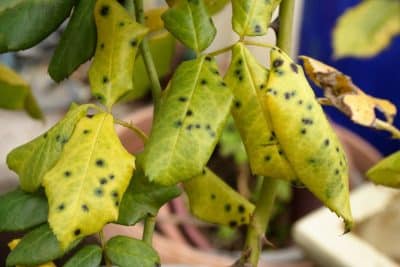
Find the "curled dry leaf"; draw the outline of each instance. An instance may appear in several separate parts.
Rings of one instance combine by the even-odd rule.
[[[394,135],[398,135],[399,131],[391,125],[397,112],[396,106],[387,100],[374,97],[366,94],[358,87],[353,83],[350,77],[342,73],[336,69],[310,57],[304,56],[299,56],[303,60],[303,64],[307,75],[315,84],[323,89],[325,98],[320,101],[324,104],[332,105],[347,115],[354,122],[364,126],[388,130]],[[377,109],[383,113],[386,119],[386,122],[379,120],[376,116],[375,109]]]

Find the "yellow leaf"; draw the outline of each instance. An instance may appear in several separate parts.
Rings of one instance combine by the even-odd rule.
[[[113,117],[105,112],[91,118],[85,117],[79,121],[69,141],[65,146],[58,162],[44,177],[43,182],[49,202],[49,223],[62,248],[66,248],[74,240],[100,231],[105,224],[118,218],[119,203],[129,183],[134,167],[134,157],[123,148],[114,130]]]
[[[125,94],[129,91],[133,89],[133,74],[135,58],[138,46],[149,29],[137,23],[132,19],[124,8],[116,0],[100,0],[96,2],[95,11],[95,19],[97,28],[98,36],[96,51],[93,62],[89,71],[89,78],[93,94],[104,104],[109,108]]]
[[[197,217],[202,220],[223,225],[228,225],[232,227],[244,224],[248,224],[251,216],[254,210],[255,206],[224,182],[209,169],[204,169],[202,174],[184,182],[184,187],[189,199],[191,212]]]
[[[165,7],[160,7],[162,8],[157,8],[149,10],[145,12],[145,26],[149,28],[149,32],[153,32],[164,29],[164,23],[162,19],[161,20],[161,15],[168,9]]]
[[[379,162],[374,166],[367,171],[366,175],[368,179],[377,184],[383,185],[395,188],[400,188],[400,150],[390,155]]]
[[[375,98],[366,94],[358,87],[353,83],[350,77],[342,73],[336,69],[310,57],[302,56],[306,73],[315,84],[322,88],[329,104],[333,105],[348,116],[356,123],[365,126],[374,127],[377,119],[375,112],[375,107],[385,115],[387,121],[391,124],[397,112],[396,106],[384,99]]]
[[[9,246],[10,250],[14,250],[16,246],[20,243],[21,239],[15,239],[13,240],[8,243],[8,248]],[[42,264],[35,266],[38,267],[56,267],[56,266],[53,262],[49,262],[47,263]],[[24,267],[21,265],[16,265],[18,266],[14,266],[17,267]]]
[[[348,166],[345,154],[337,137],[332,129],[304,75],[302,67],[297,65],[281,50],[274,48],[271,52],[271,68],[267,86],[267,96],[266,100],[273,127],[284,154],[289,161],[300,181],[329,208],[344,219],[347,231],[352,227],[352,219],[349,201]]]

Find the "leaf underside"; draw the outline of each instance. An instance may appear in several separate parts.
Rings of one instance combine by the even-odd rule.
[[[377,184],[383,185],[396,188],[400,188],[400,151],[399,151],[385,158],[379,162],[369,170],[368,170],[367,174],[368,179]]]
[[[128,185],[134,169],[134,157],[123,148],[114,130],[113,117],[105,113],[101,113],[89,118],[82,118],[78,123],[70,140],[65,146],[58,162],[43,178],[43,182],[49,202],[49,224],[60,242],[64,249],[75,239],[99,232],[106,223],[117,220],[120,201]]]
[[[184,188],[189,199],[190,209],[193,214],[200,219],[205,221],[222,225],[228,225],[232,227],[250,223],[249,222],[255,206],[224,182],[209,169],[204,169],[202,174],[189,180],[184,182]]]
[[[156,114],[152,132],[145,148],[144,171],[149,180],[162,185],[172,185],[200,174],[211,155],[216,145],[230,111],[232,96],[225,83],[219,75],[214,58],[202,56],[200,58],[182,63],[177,69],[163,98],[158,113]]]

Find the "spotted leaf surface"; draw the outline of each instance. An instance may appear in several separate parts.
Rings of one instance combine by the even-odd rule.
[[[347,231],[351,228],[352,222],[349,200],[348,175],[348,166],[345,154],[337,137],[332,129],[304,75],[303,69],[297,65],[282,51],[276,48],[271,50],[271,69],[267,85],[267,96],[266,101],[274,130],[283,150],[282,153],[287,157],[299,180],[328,207],[344,219]]]
[[[166,29],[186,46],[191,48],[196,51],[200,52],[207,48],[211,43],[213,41],[216,34],[216,29],[212,21],[202,0],[180,0],[175,4],[166,12],[162,16]]]
[[[275,10],[281,1],[282,0],[232,0],[232,9],[233,13],[232,20],[232,25],[235,32],[242,36],[255,36],[266,35],[273,11]]]
[[[268,112],[264,106],[264,99],[267,88],[268,71],[264,67],[260,65],[243,44],[239,43],[233,47],[231,64],[225,77],[225,81],[232,90],[235,98],[232,112],[236,125],[239,130],[248,155],[251,168],[253,174],[284,179],[294,179],[295,175],[282,152],[277,140],[276,135],[272,128]]]
[[[132,77],[134,69],[134,59],[139,45],[142,39],[148,31],[145,27],[137,23],[132,19],[124,8],[116,0],[98,0],[95,6],[95,20],[97,28],[97,46],[93,62],[89,71],[89,78],[93,94],[98,98],[98,100],[109,108],[122,96],[129,91],[133,89],[133,81]]]
[[[184,189],[188,196],[191,211],[194,215],[202,220],[223,225],[228,225],[232,227],[244,224],[248,224],[255,207],[246,199],[234,190],[209,169],[204,169],[202,174],[189,180],[184,183]]]
[[[399,151],[387,157],[371,168],[367,173],[367,177],[373,182],[377,184],[383,185],[396,188],[400,188],[400,151]]]
[[[153,129],[145,149],[144,171],[151,181],[164,185],[172,185],[201,173],[203,168],[213,152],[228,116],[232,101],[232,94],[218,73],[217,67],[213,58],[203,56],[198,59],[184,62],[177,69],[171,81],[168,89],[164,94],[159,110],[156,115]]]
[[[63,119],[45,133],[31,141],[12,150],[7,157],[7,166],[18,174],[21,188],[26,191],[31,192],[36,191],[41,184],[43,176],[55,165],[60,156],[64,146],[68,142],[77,123],[81,118],[85,116],[90,105],[85,105],[79,106],[73,105]]]
[[[134,167],[134,157],[123,148],[115,132],[113,124],[113,117],[105,112],[90,118],[86,117],[80,120],[69,141],[65,146],[58,162],[44,177],[43,182],[49,203],[49,224],[63,247],[67,247],[71,242],[77,238],[99,232],[105,224],[118,218],[119,203],[129,183]]]

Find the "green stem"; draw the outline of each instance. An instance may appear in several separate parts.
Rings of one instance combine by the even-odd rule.
[[[290,55],[291,50],[292,46],[292,36],[293,18],[295,1],[293,0],[283,0],[281,4],[280,3],[279,16],[280,22],[278,35],[277,38],[277,46]]]
[[[135,8],[134,4],[134,0],[125,0],[125,1],[124,5],[130,16],[135,20],[136,20]]]
[[[154,114],[156,114],[158,110],[162,91],[161,85],[159,81],[159,77],[150,51],[149,44],[147,36],[146,36],[141,43],[140,47],[143,58],[145,65],[151,84],[153,101],[154,101],[154,107],[155,111]],[[134,0],[135,7],[136,17],[137,22],[144,24],[144,17],[143,0]]]
[[[111,267],[111,263],[105,254],[105,241],[103,229],[98,233],[99,235],[99,237],[100,241],[104,256],[104,260],[105,260],[106,267]]]
[[[145,220],[144,226],[142,239],[143,241],[151,246],[152,244],[152,239],[155,227],[156,221],[156,217],[149,215],[148,215]]]
[[[245,40],[242,42],[246,45],[255,46],[269,48],[274,48],[275,46],[270,44],[259,42],[247,40]]]
[[[125,122],[125,121],[114,118],[114,122],[118,124],[131,130],[142,140],[144,144],[147,142],[148,138],[147,136],[142,130],[131,123]]]
[[[208,54],[211,56],[216,56],[220,54],[224,53],[231,50],[232,48],[236,43],[231,45],[230,45],[226,47],[224,47],[220,49],[214,51]]]

